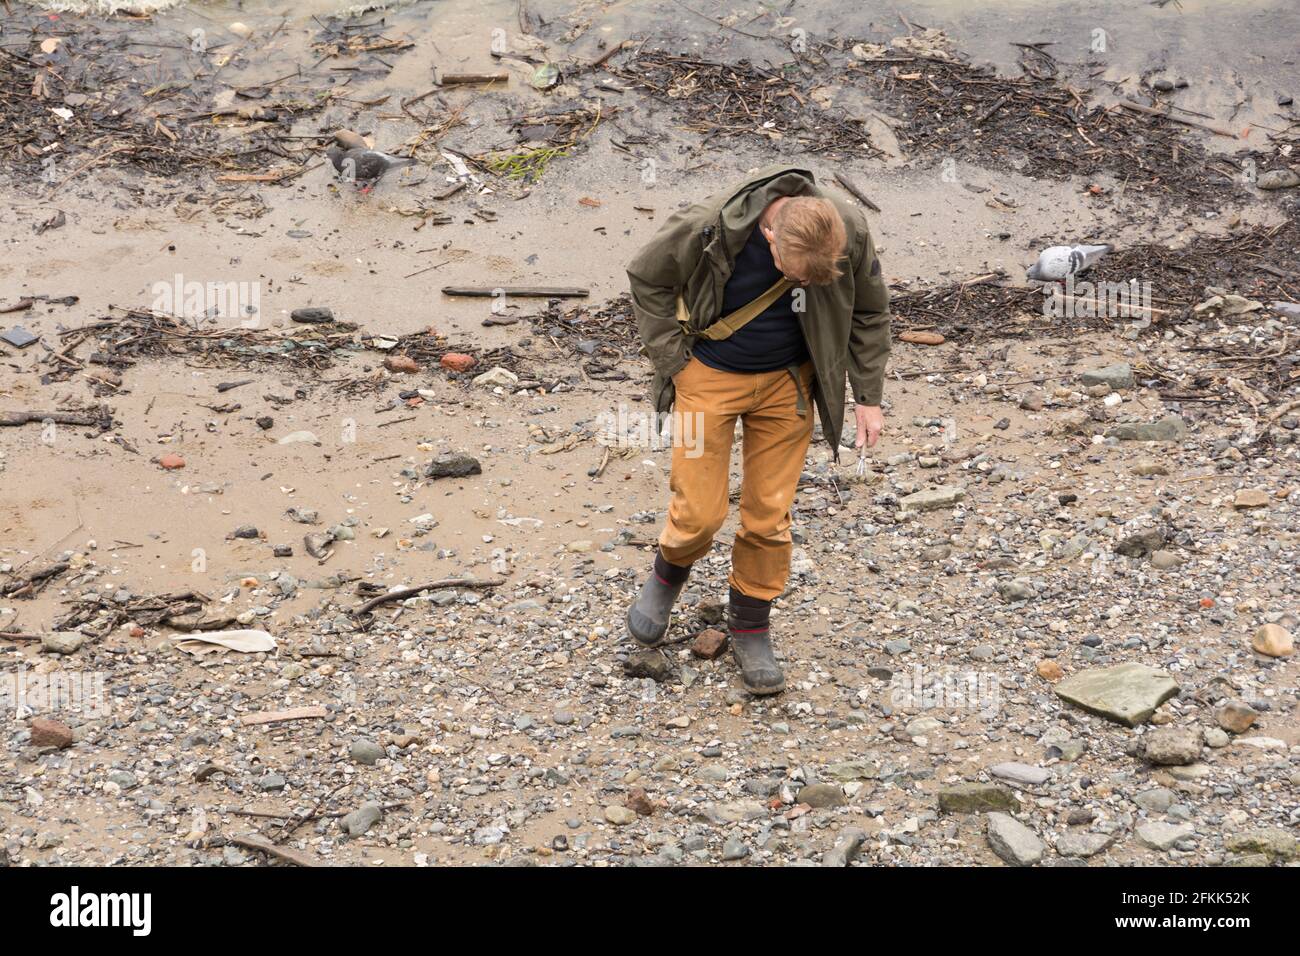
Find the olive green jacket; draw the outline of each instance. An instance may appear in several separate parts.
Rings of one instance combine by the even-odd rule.
[[[735,260],[769,203],[783,196],[814,196],[828,198],[840,213],[847,230],[847,261],[842,264],[844,275],[827,285],[805,287],[805,309],[798,315],[814,368],[813,395],[825,435],[837,456],[844,418],[846,377],[857,404],[880,405],[890,343],[889,295],[864,215],[840,196],[820,191],[811,171],[793,166],[772,166],[759,171],[745,182],[674,213],[628,264],[632,303],[644,349],[655,369],[652,391],[657,413],[669,412],[675,396],[672,378],[688,361],[694,337],[686,334],[676,318],[676,298],[681,294],[694,321],[706,324],[720,316],[724,287],[732,273]]]

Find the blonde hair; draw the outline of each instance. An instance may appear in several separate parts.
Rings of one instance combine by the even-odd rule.
[[[779,208],[773,222],[773,230],[779,254],[783,264],[816,285],[826,285],[844,274],[838,264],[846,258],[847,232],[841,217],[829,199],[805,196],[791,198]]]

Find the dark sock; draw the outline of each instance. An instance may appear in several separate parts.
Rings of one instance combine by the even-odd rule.
[[[771,602],[766,600],[745,595],[732,587],[730,591],[730,626],[732,630],[740,632],[761,632],[768,630]]]
[[[671,564],[663,557],[662,552],[657,551],[654,563],[654,572],[663,584],[673,586],[685,582],[690,572],[691,565],[682,566]]]

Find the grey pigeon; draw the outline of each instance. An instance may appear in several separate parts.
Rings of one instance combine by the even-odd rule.
[[[1035,264],[1027,270],[1027,278],[1047,281],[1064,279],[1068,276],[1082,273],[1097,263],[1104,255],[1113,250],[1112,244],[1095,245],[1053,246],[1041,252]]]
[[[416,160],[409,158],[401,158],[375,150],[358,148],[344,149],[337,145],[332,145],[325,151],[337,173],[346,180],[353,182],[360,187],[371,187],[392,170],[416,164]]]

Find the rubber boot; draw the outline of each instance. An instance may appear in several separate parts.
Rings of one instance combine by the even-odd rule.
[[[749,693],[757,695],[770,695],[784,691],[784,675],[775,657],[770,638],[769,624],[770,602],[741,594],[733,588],[730,593],[729,612],[729,627],[732,650],[742,676],[742,684]]]
[[[686,582],[690,568],[669,564],[661,554],[657,554],[653,570],[636,599],[627,611],[626,622],[628,630],[638,643],[646,647],[655,647],[662,643],[669,626],[672,609]]]

